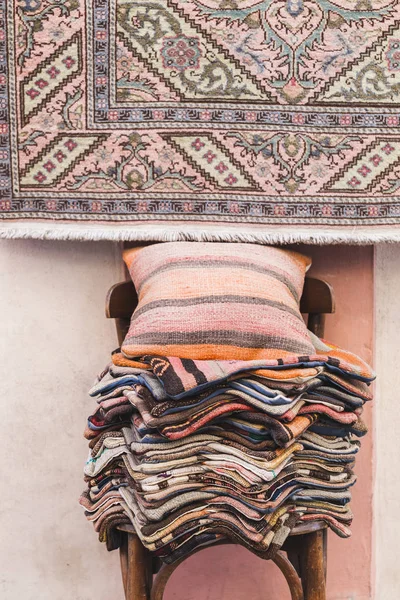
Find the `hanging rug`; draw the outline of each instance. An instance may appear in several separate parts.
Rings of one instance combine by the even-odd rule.
[[[371,242],[400,240],[400,1],[389,0],[87,0],[0,0],[0,236],[94,239],[216,239],[256,241]]]

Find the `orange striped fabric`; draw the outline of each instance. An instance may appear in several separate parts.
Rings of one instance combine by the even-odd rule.
[[[306,257],[294,252],[266,246],[243,244],[184,242],[171,242],[126,250],[123,255],[139,297],[139,304],[132,317],[131,325],[121,350],[127,358],[139,357],[146,354],[174,356],[201,360],[220,359],[234,359],[247,360],[280,358],[289,355],[308,355],[315,352],[299,310],[299,303],[306,273],[311,261]]]

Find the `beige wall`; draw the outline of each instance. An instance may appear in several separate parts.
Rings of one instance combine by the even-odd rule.
[[[398,363],[400,347],[400,245],[381,245],[377,248],[375,269],[376,275],[375,294],[376,318],[376,368],[378,375],[376,388],[375,427],[376,450],[374,500],[375,526],[375,564],[376,568],[375,595],[376,600],[398,600],[400,596],[400,578],[399,555],[400,533],[400,486],[399,482],[400,458],[399,442],[400,422],[400,369]]]
[[[82,435],[85,419],[91,406],[86,393],[97,371],[103,368],[109,357],[110,346],[115,340],[113,325],[104,318],[104,298],[108,287],[120,278],[120,261],[114,245],[106,243],[76,243],[0,240],[0,339],[2,375],[1,382],[1,412],[2,434],[0,438],[1,473],[0,516],[0,600],[115,600],[123,598],[116,554],[108,554],[98,542],[77,501],[83,488],[82,469],[87,453],[87,444]]]
[[[0,441],[2,461],[0,528],[1,600],[95,600],[123,599],[117,552],[110,554],[100,545],[76,502],[82,487],[82,469],[87,450],[82,435],[85,418],[93,406],[86,394],[96,372],[103,367],[115,342],[114,326],[105,319],[103,310],[105,293],[111,284],[122,278],[119,247],[112,243],[85,243],[0,240],[0,326],[4,431]],[[220,600],[226,597],[235,600],[287,599],[288,595],[273,567],[258,560],[241,548],[214,549],[204,552],[179,570],[170,585],[166,600]],[[339,312],[327,323],[327,337],[360,353],[368,360],[371,356],[372,290],[372,250],[368,248],[308,248],[314,257],[315,273],[321,273],[336,286]],[[370,600],[371,504],[371,439],[364,446],[359,463],[359,480],[355,503],[357,536],[348,542],[332,537],[328,600]],[[378,527],[377,541],[382,548],[385,539],[397,541],[378,494],[377,513],[383,524]],[[393,583],[397,577],[392,549],[386,545],[387,560],[378,560],[378,582],[383,585],[383,574],[388,572]],[[394,485],[387,472],[380,482],[380,496],[395,508]],[[382,422],[378,420],[377,432],[386,469],[390,469],[388,438],[382,430]],[[378,255],[378,268],[383,272],[387,261],[400,261],[400,250],[396,255]],[[392,325],[389,331],[378,330],[378,341],[386,334],[396,344],[396,327]],[[400,593],[388,593],[376,596],[376,600],[397,600]],[[385,310],[392,309],[387,289],[382,282],[380,294],[386,297]],[[400,271],[398,275],[396,301],[400,293]],[[386,359],[377,364],[382,368],[388,364]]]

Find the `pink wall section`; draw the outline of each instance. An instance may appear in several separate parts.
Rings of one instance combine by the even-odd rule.
[[[310,274],[325,279],[334,286],[337,314],[327,317],[325,337],[331,341],[352,350],[368,361],[372,362],[373,322],[373,247],[356,247],[334,246],[329,247],[297,246],[298,250],[313,257],[313,265]],[[207,549],[189,559],[176,571],[169,584],[165,596],[167,600],[290,600],[290,596],[283,578],[275,566],[259,559],[241,547],[228,546]],[[358,481],[353,489],[352,509],[355,515],[353,526],[353,536],[347,541],[329,533],[328,553],[329,557],[327,594],[328,600],[371,600],[372,506],[372,460],[373,454],[372,413],[371,406],[367,406],[363,415],[370,429],[370,434],[362,440],[362,448],[357,458],[356,470]]]

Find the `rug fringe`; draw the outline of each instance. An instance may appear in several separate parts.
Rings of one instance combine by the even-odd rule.
[[[51,224],[41,222],[29,224],[0,223],[0,238],[18,239],[59,240],[84,241],[117,241],[138,242],[199,241],[256,243],[261,244],[281,244],[304,243],[319,245],[338,244],[364,245],[382,243],[400,243],[400,226],[391,227],[385,226],[381,228],[376,226],[369,228],[355,227],[351,229],[328,228],[316,230],[312,228],[293,228],[258,226],[233,226],[229,227],[207,226],[203,227],[184,224],[180,226],[172,225],[166,227],[154,225],[150,223],[141,223],[135,226],[125,227],[121,224],[117,226],[105,226],[56,223]]]

